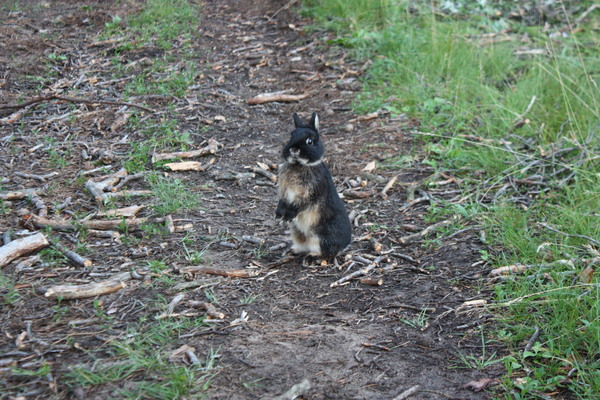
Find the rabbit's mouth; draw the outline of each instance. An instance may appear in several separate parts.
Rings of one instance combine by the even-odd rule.
[[[320,164],[323,160],[320,158],[316,160],[312,160],[306,157],[302,157],[300,153],[301,153],[299,149],[294,148],[290,148],[285,157],[286,161],[290,164],[300,164],[304,166],[312,166]]]
[[[312,161],[306,158],[302,158],[299,156],[288,156],[287,160],[289,164],[300,164],[304,166],[309,166],[309,167],[317,165],[321,163],[323,159],[317,159],[319,160]]]

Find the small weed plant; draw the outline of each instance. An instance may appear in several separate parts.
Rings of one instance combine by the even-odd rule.
[[[492,1],[304,0],[304,13],[315,20],[315,29],[329,29],[337,34],[331,42],[345,47],[357,59],[371,62],[363,79],[363,88],[353,105],[358,112],[380,111],[395,117],[409,116],[422,122],[410,134],[423,145],[417,154],[398,154],[381,162],[381,168],[396,169],[420,163],[458,178],[463,200],[460,205],[434,204],[427,217],[434,221],[456,215],[479,226],[495,251],[485,250],[486,261],[498,266],[518,263],[530,266],[526,272],[495,286],[499,331],[489,336],[505,343],[511,354],[501,359],[507,370],[502,386],[505,398],[531,399],[552,397],[557,393],[566,398],[592,399],[600,392],[600,280],[594,272],[600,262],[600,94],[600,38],[597,21],[599,11],[592,1],[571,1],[519,2],[525,12],[517,19],[511,17],[515,1]],[[462,355],[462,364],[477,368],[499,361],[496,357],[476,358]],[[535,344],[524,354],[522,348],[536,326],[541,330]],[[543,7],[544,17],[532,11],[537,6]]]
[[[106,364],[98,363],[90,368],[78,367],[73,368],[67,377],[67,384],[74,387],[101,388],[128,381],[127,389],[119,389],[115,397],[126,399],[155,398],[165,399],[188,398],[202,398],[202,394],[208,387],[213,376],[217,370],[218,351],[211,348],[207,350],[204,361],[200,364],[187,365],[183,360],[173,360],[168,357],[175,349],[173,342],[178,335],[207,324],[201,319],[147,321],[144,317],[121,338],[112,342],[110,351],[115,361]]]
[[[167,215],[179,210],[190,210],[198,207],[200,203],[199,196],[195,193],[190,191],[182,181],[175,179],[158,175],[149,175],[148,181],[154,196],[157,200],[153,207],[156,212],[160,215]]]

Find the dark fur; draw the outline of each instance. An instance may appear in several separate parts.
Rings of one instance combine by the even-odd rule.
[[[309,123],[303,123],[296,113],[294,116],[295,129],[292,131],[290,140],[283,150],[282,155],[285,161],[280,167],[279,178],[279,201],[275,217],[290,222],[295,253],[307,253],[328,259],[332,259],[351,243],[351,226],[343,203],[339,197],[330,173],[323,160],[324,148],[318,133],[318,116],[314,112]],[[313,143],[306,143],[309,138]]]

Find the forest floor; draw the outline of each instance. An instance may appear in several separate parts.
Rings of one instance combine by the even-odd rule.
[[[120,39],[101,37],[117,14],[124,19],[142,6],[134,2],[72,1],[31,1],[0,17],[0,232],[16,239],[41,231],[54,245],[2,267],[0,362],[0,398],[75,399],[162,398],[147,385],[169,386],[178,367],[193,372],[197,384],[181,398],[242,399],[274,398],[300,383],[301,399],[391,399],[416,386],[413,399],[483,399],[493,397],[479,386],[502,375],[502,363],[487,364],[502,349],[486,342],[486,311],[482,307],[493,289],[485,280],[489,269],[480,255],[486,248],[476,231],[455,221],[444,221],[422,236],[406,238],[435,224],[427,210],[427,195],[450,200],[459,194],[450,176],[435,176],[430,165],[402,169],[393,162],[401,156],[419,154],[412,132],[417,122],[381,114],[357,117],[350,109],[365,66],[356,64],[339,48],[328,46],[326,34],[310,31],[294,5],[279,1],[208,1],[201,3],[199,31],[167,50],[150,42],[126,48]],[[336,265],[311,264],[285,254],[290,242],[286,226],[275,220],[277,163],[292,126],[292,112],[307,117],[315,110],[319,113],[327,162],[354,224],[352,246]],[[152,162],[146,154],[179,151],[183,143],[188,150],[207,149],[209,154],[183,161],[199,161],[199,171],[167,171],[163,162]],[[89,190],[124,166],[128,168],[131,181],[118,174],[107,189],[140,191],[108,199],[102,189],[94,197]],[[190,76],[182,93],[152,93],[152,85],[168,78]],[[249,104],[259,94],[281,92],[302,97],[299,101]],[[335,281],[370,265],[366,280],[352,279],[336,286]],[[117,284],[113,292],[89,298],[80,292],[95,283],[98,291]],[[91,261],[80,265],[64,257],[66,247]],[[160,205],[189,198],[192,204],[166,211]],[[69,284],[79,298],[67,299],[59,286]],[[3,107],[35,99],[26,107]],[[133,83],[148,88],[133,91]]]

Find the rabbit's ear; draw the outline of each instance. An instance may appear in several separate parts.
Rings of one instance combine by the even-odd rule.
[[[316,112],[313,112],[312,116],[309,123],[309,127],[313,128],[316,131],[320,130],[319,129],[319,120],[318,116]]]
[[[293,116],[293,120],[296,128],[302,127],[303,125],[303,124],[298,114],[296,113],[294,113]]]

